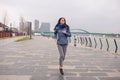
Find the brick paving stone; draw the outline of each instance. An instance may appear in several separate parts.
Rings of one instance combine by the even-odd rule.
[[[64,62],[64,71],[65,75],[63,76],[61,76],[58,67],[59,69],[59,55],[56,43],[53,39],[49,39],[45,37],[39,36],[34,36],[32,40],[25,41],[21,42],[14,42],[15,39],[5,40],[6,43],[1,43],[4,41],[0,41],[0,80],[120,80],[120,56],[117,56],[117,58],[112,54],[106,53],[105,51],[95,50],[91,48],[87,48],[79,46],[75,47],[74,47],[72,43],[69,44],[67,52],[65,61]]]
[[[103,78],[98,78],[101,80],[120,80],[120,77],[101,77]]]
[[[23,76],[19,75],[21,76],[17,75],[0,75],[0,80],[30,80],[31,76],[29,75],[21,75]]]
[[[96,78],[92,77],[67,77],[66,80],[98,80]]]
[[[109,76],[105,73],[80,73],[80,76]]]

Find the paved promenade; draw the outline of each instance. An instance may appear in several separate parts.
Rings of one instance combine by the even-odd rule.
[[[2,41],[1,39],[0,44],[0,80],[120,80],[120,56],[116,57],[112,54],[107,53],[105,52],[92,49],[88,48],[80,47],[74,47],[73,44],[69,44],[67,54],[66,59],[64,63],[64,71],[65,75],[63,76],[60,75],[58,68],[59,67],[58,65],[59,55],[55,41],[55,40],[44,37],[36,36],[31,40],[20,42],[14,42],[15,39],[9,39]]]

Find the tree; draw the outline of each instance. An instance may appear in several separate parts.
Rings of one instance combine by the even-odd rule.
[[[20,31],[21,33],[25,33],[25,20],[23,16],[20,16]]]
[[[7,11],[4,11],[4,15],[3,20],[4,25],[7,25],[8,21],[8,15]]]

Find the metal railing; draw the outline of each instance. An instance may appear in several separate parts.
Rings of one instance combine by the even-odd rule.
[[[109,52],[116,53],[120,54],[120,47],[119,49],[120,45],[120,38],[109,37],[101,36],[97,36],[93,35],[95,36],[89,35],[90,36],[86,35],[88,36],[79,35],[75,35],[71,37],[71,42],[73,42],[75,47],[79,45],[82,46],[89,47],[97,49],[104,50]]]

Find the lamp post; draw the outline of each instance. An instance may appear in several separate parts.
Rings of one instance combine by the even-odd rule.
[[[30,23],[30,39],[32,39],[32,33],[31,26],[32,28],[32,23]]]
[[[32,39],[32,22],[28,22],[29,31],[30,39]]]

